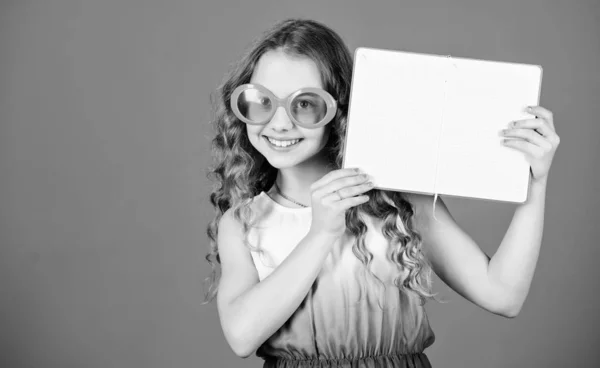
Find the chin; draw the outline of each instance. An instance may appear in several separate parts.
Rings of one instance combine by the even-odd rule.
[[[295,167],[314,158],[323,148],[322,142],[304,138],[299,144],[300,146],[295,149],[288,152],[282,152],[274,150],[262,135],[259,139],[251,139],[251,143],[258,152],[268,161],[270,165],[277,169],[283,169]]]
[[[272,166],[277,169],[285,169],[294,167],[310,159],[310,157],[284,157],[273,155],[266,155],[265,157],[270,164]]]
[[[308,151],[302,150],[304,151],[299,151],[294,154],[282,154],[275,152],[261,152],[270,164],[272,166],[277,169],[285,169],[294,167],[302,164],[314,158],[318,153],[318,151],[314,151],[312,150]]]

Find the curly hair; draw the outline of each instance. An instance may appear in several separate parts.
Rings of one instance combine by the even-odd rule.
[[[316,63],[321,73],[322,86],[338,101],[338,110],[332,122],[328,141],[322,152],[335,169],[342,167],[352,73],[352,55],[338,34],[326,26],[316,21],[303,19],[289,19],[277,23],[259,37],[226,76],[223,82],[211,96],[213,115],[211,123],[216,131],[211,147],[216,164],[209,169],[208,178],[216,178],[216,184],[210,196],[210,200],[215,209],[215,217],[208,226],[207,233],[210,240],[209,252],[205,258],[212,267],[211,275],[205,281],[210,283],[205,295],[204,305],[213,300],[217,293],[220,267],[220,261],[217,244],[218,224],[223,214],[230,208],[235,219],[242,224],[245,244],[252,250],[257,250],[247,241],[254,217],[250,204],[255,196],[271,187],[276,179],[277,171],[251,144],[246,134],[246,126],[231,112],[230,97],[234,89],[241,84],[249,83],[259,58],[268,51],[280,49],[287,54],[308,57]],[[419,294],[422,305],[429,298],[435,299],[435,294],[431,294],[431,266],[421,251],[421,237],[415,228],[414,209],[406,193],[373,189],[369,193],[369,201],[346,211],[346,228],[356,239],[353,245],[353,253],[366,267],[370,274],[383,284],[369,268],[374,255],[365,247],[367,227],[359,215],[362,213],[382,220],[382,233],[389,244],[387,257],[403,270],[394,278],[394,284],[402,291],[411,291]]]

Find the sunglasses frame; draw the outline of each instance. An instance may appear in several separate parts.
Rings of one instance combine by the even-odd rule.
[[[329,123],[334,117],[337,111],[337,101],[326,91],[320,88],[308,87],[302,88],[294,92],[285,98],[279,98],[272,93],[269,89],[259,84],[254,84],[251,83],[238,86],[233,92],[231,96],[230,105],[235,115],[242,121],[247,124],[254,125],[265,125],[271,120],[280,106],[283,106],[288,116],[294,124],[309,129],[315,129],[323,126]],[[291,103],[297,96],[304,93],[313,93],[318,95],[325,101],[327,110],[326,114],[320,122],[316,124],[305,124],[295,119],[291,113]],[[243,116],[238,107],[238,99],[240,95],[248,89],[256,89],[268,96],[275,105],[272,111],[264,121],[258,122],[250,120]]]

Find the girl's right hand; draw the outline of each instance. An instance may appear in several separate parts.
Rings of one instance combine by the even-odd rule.
[[[332,171],[322,177],[311,185],[312,217],[312,221],[310,231],[332,235],[336,237],[342,236],[346,228],[345,219],[345,213],[347,209],[369,201],[369,196],[363,194],[375,187],[368,175],[353,168],[345,168]]]

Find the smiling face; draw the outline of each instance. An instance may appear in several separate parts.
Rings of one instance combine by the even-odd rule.
[[[264,125],[246,125],[249,141],[269,162],[272,166],[278,169],[294,167],[315,157],[320,153],[327,142],[331,123],[323,127],[315,129],[308,129],[296,125],[291,121],[284,108],[280,107],[271,120]],[[310,87],[323,88],[320,73],[315,62],[307,57],[291,56],[280,50],[274,50],[265,53],[258,61],[250,82],[262,85],[271,91],[279,98],[284,98],[301,88]],[[285,141],[292,141],[283,144],[293,143],[296,139],[300,141],[285,147],[279,147],[269,141],[267,137]]]

